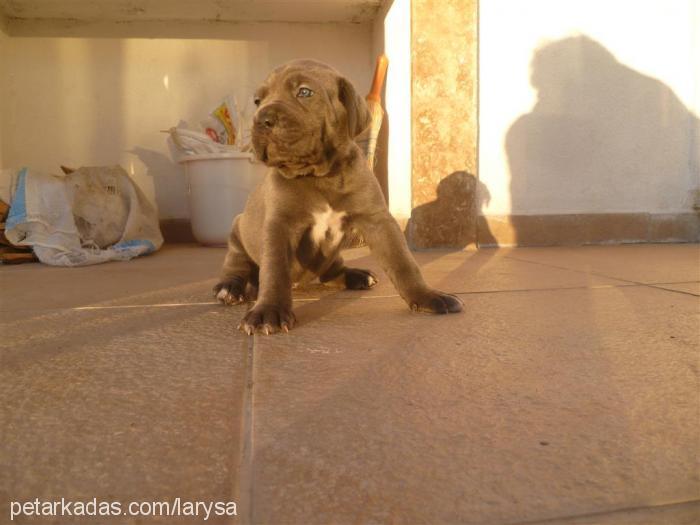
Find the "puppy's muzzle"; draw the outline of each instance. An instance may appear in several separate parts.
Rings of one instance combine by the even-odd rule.
[[[267,162],[267,148],[271,143],[276,146],[276,156],[283,152],[287,152],[295,144],[309,134],[291,109],[285,107],[283,103],[276,102],[260,107],[254,115],[252,133],[253,145],[259,157],[263,162]]]
[[[269,105],[257,110],[254,121],[255,127],[263,131],[270,130],[276,126],[279,123],[278,110],[274,105]]]
[[[254,126],[254,132],[266,134],[293,131],[299,127],[299,123],[292,109],[286,107],[282,102],[273,102],[261,107],[255,113],[253,122]]]

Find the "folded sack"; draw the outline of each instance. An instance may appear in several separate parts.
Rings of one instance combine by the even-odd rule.
[[[116,260],[126,260],[156,251],[162,246],[163,240],[159,227],[157,210],[120,166],[106,167],[83,167],[63,177],[39,173],[24,168],[18,173],[5,233],[12,244],[31,246],[41,262],[58,266],[81,266]]]

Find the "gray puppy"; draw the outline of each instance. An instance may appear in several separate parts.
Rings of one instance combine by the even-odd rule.
[[[368,289],[378,281],[371,271],[345,267],[340,250],[350,244],[354,235],[361,234],[400,294],[413,310],[440,313],[461,312],[463,303],[455,296],[434,290],[425,283],[396,221],[390,214],[379,185],[354,138],[369,125],[370,116],[365,103],[347,80],[327,65],[311,60],[297,60],[275,69],[256,92],[255,102],[258,107],[254,117],[252,138],[256,156],[271,169],[249,198],[243,213],[234,219],[220,281],[214,288],[217,299],[225,304],[237,304],[246,301],[246,286],[252,287],[258,298],[238,327],[250,335],[258,329],[267,334],[292,328],[296,322],[292,307],[292,284],[319,277],[321,282],[337,281],[349,289]]]

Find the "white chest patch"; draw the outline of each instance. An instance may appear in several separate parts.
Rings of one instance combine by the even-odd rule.
[[[311,233],[311,237],[314,243],[318,245],[322,244],[324,241],[328,241],[332,246],[336,246],[341,240],[343,236],[343,218],[347,215],[346,212],[337,212],[328,205],[324,211],[313,213],[314,222]]]

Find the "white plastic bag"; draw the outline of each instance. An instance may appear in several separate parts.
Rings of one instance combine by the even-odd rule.
[[[215,153],[222,153],[236,151],[232,146],[228,146],[214,141],[205,133],[192,130],[187,128],[187,124],[182,121],[176,127],[172,127],[167,131],[169,134],[168,143],[171,155],[178,162],[182,159],[190,155],[197,155]]]
[[[177,163],[186,160],[188,156],[219,153],[237,153],[248,152],[252,150],[250,127],[250,119],[246,118],[247,111],[241,112],[234,96],[228,96],[205,119],[200,122],[201,130],[191,129],[187,122],[181,120],[177,126],[160,132],[169,133],[167,143],[172,157]]]
[[[18,173],[5,232],[6,236],[13,244],[31,246],[41,262],[59,266],[82,266],[114,260],[125,260],[155,251],[162,245],[163,239],[159,229],[157,211],[120,166],[107,167],[84,167],[64,176],[59,176],[37,173],[24,168]]]

